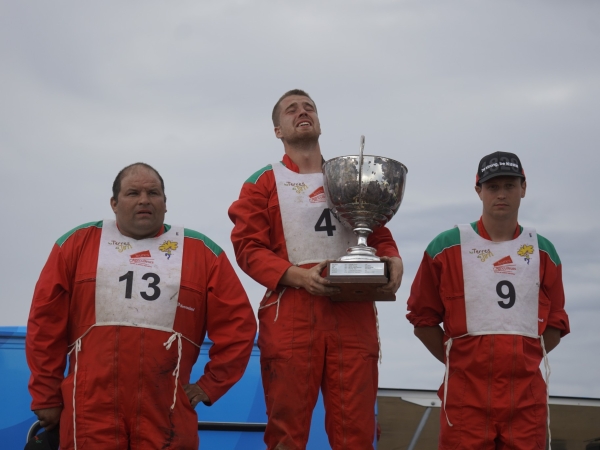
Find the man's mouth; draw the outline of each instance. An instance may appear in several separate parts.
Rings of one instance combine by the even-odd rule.
[[[311,126],[311,123],[307,121],[303,121],[299,123],[298,123],[297,127],[304,127]]]

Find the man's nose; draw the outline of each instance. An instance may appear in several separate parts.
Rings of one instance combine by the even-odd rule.
[[[142,192],[139,197],[139,203],[141,204],[145,204],[149,203],[149,197],[147,193],[146,192]]]

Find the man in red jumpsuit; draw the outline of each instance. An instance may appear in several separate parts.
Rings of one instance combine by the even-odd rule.
[[[343,254],[355,238],[330,214],[323,189],[322,158],[318,140],[321,133],[316,106],[308,94],[300,90],[292,90],[283,95],[274,107],[273,116],[275,136],[282,140],[285,152],[283,159],[265,167],[254,174],[243,185],[239,199],[232,204],[228,213],[235,225],[232,238],[238,264],[252,278],[267,288],[258,313],[260,327],[258,344],[261,352],[262,377],[268,416],[268,423],[264,439],[269,449],[288,450],[304,449],[307,443],[312,413],[321,388],[326,411],[325,425],[331,447],[335,449],[370,449],[375,436],[374,408],[378,384],[378,343],[376,311],[373,302],[332,302],[328,296],[339,292],[321,276],[328,259],[335,259]],[[377,254],[389,263],[391,281],[380,289],[394,294],[400,285],[403,267],[394,241],[388,228],[380,228],[370,235],[368,245],[377,248]]]
[[[47,431],[60,424],[60,444],[62,449],[133,450],[161,449],[192,450],[198,449],[197,416],[193,408],[200,402],[210,405],[219,399],[243,374],[250,356],[257,325],[250,303],[229,261],[219,246],[198,232],[164,224],[166,201],[162,177],[149,165],[137,163],[123,169],[115,179],[111,203],[116,219],[87,223],[68,232],[57,241],[36,285],[27,328],[26,351],[31,374],[29,386],[34,411]],[[203,377],[192,382],[188,379],[206,332],[213,343]],[[64,377],[67,351],[70,355],[68,376]]]
[[[553,245],[532,228],[521,227],[517,220],[520,203],[526,192],[525,175],[519,159],[514,153],[498,152],[483,157],[478,168],[475,189],[484,205],[480,221],[458,226],[440,234],[428,246],[412,286],[408,304],[408,320],[415,326],[414,333],[439,361],[446,364],[446,377],[438,393],[442,402],[439,449],[492,449],[497,448],[544,449],[546,444],[547,418],[547,388],[539,368],[545,353],[553,349],[569,331],[562,280],[561,262]]]

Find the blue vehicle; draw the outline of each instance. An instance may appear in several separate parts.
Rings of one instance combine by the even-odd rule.
[[[238,450],[264,449],[263,434],[266,423],[265,405],[260,375],[259,353],[255,342],[249,363],[244,376],[228,393],[211,407],[200,405],[196,407],[201,449]],[[31,399],[27,387],[30,373],[25,356],[25,327],[0,327],[0,416],[0,440],[3,449],[16,450],[23,449],[30,429],[37,420],[30,408]],[[328,440],[324,428],[324,410],[321,394],[313,414],[309,441],[307,449],[318,450],[329,448]],[[199,379],[208,360],[208,351],[211,345],[210,341],[205,341],[202,346],[198,360],[192,371],[191,379]]]

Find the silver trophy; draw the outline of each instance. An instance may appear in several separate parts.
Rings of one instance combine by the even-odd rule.
[[[387,266],[376,254],[376,250],[367,245],[367,237],[374,229],[384,226],[397,212],[403,199],[407,170],[406,166],[399,162],[389,158],[364,154],[365,137],[361,136],[360,155],[336,157],[324,163],[323,167],[325,192],[330,210],[338,220],[346,226],[351,228],[358,237],[357,245],[349,247],[346,254],[328,265],[328,279],[342,290],[339,300],[394,300],[396,296],[383,298],[372,298],[378,297],[376,288],[388,282]]]

